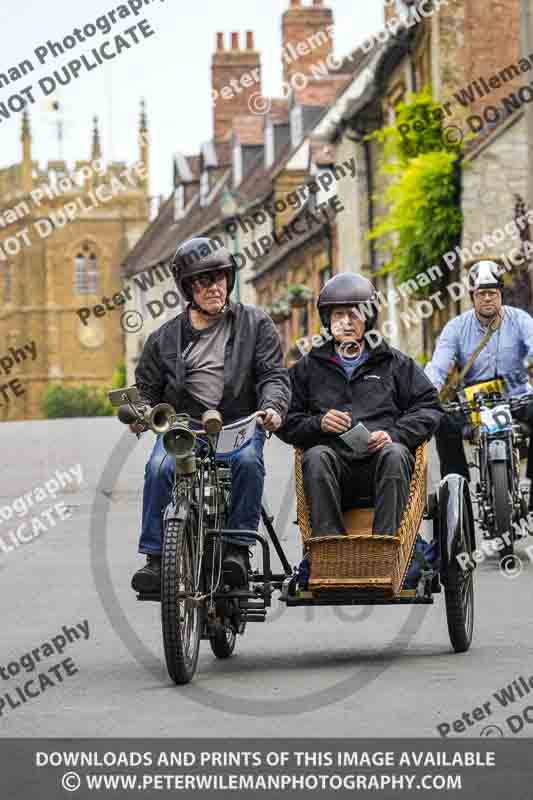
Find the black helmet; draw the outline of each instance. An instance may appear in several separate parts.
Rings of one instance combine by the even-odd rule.
[[[485,288],[492,288],[502,290],[504,287],[503,281],[500,277],[501,269],[496,262],[489,260],[482,260],[473,265],[469,271],[469,275],[470,291],[472,292],[478,289]]]
[[[366,329],[374,329],[378,314],[378,296],[374,286],[368,279],[357,273],[346,272],[339,273],[326,282],[318,297],[317,306],[322,323],[328,329],[330,324],[330,315],[332,307],[344,305],[357,307],[366,323]]]
[[[184,297],[189,301],[193,300],[190,284],[190,280],[196,275],[204,272],[225,269],[229,271],[227,290],[228,298],[232,291],[235,283],[236,270],[235,261],[229,251],[216,240],[205,237],[197,237],[189,240],[179,246],[172,259],[170,267],[178,288]]]

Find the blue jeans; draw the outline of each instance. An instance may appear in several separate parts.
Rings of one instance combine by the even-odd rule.
[[[253,439],[239,451],[225,456],[218,456],[217,460],[223,461],[231,466],[232,476],[232,501],[228,527],[233,529],[257,531],[259,525],[265,473],[263,454],[265,435],[264,429],[258,426]],[[162,546],[162,512],[170,502],[175,470],[175,458],[165,453],[162,442],[162,436],[158,436],[145,470],[145,478],[143,496],[142,528],[138,551],[145,554],[160,554]],[[232,538],[234,544],[253,545],[256,541],[244,535]]]

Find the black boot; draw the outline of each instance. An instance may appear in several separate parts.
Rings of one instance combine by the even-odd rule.
[[[248,585],[248,575],[250,571],[250,558],[248,546],[229,544],[226,548],[223,560],[223,582],[235,588],[243,587]]]
[[[132,587],[136,592],[144,594],[156,594],[160,592],[161,584],[161,555],[157,554],[148,554],[146,565],[136,572],[133,577],[131,583]]]

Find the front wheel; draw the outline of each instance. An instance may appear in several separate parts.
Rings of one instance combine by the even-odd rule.
[[[495,535],[505,542],[505,546],[500,550],[501,558],[512,556],[514,551],[514,534],[512,528],[512,505],[509,482],[508,467],[507,462],[503,461],[498,461],[490,463],[493,501],[493,508],[495,523]]]
[[[473,575],[471,558],[472,552],[473,531],[471,530],[472,520],[462,492],[457,499],[458,522],[460,526],[455,544],[456,548],[454,556],[448,566],[447,578],[445,586],[445,600],[448,630],[451,643],[455,652],[460,653],[468,650],[472,641],[474,621],[474,596]],[[463,564],[462,555],[467,555],[466,564]]]
[[[195,516],[191,508],[188,508],[182,519],[170,518],[165,521],[162,561],[161,604],[163,641],[167,668],[170,676],[176,684],[181,685],[190,682],[194,675],[197,665],[203,618],[203,608],[195,597],[196,551],[194,544]]]

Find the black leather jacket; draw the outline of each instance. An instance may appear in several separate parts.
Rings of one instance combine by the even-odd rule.
[[[218,408],[226,424],[248,415],[257,410],[274,409],[284,418],[290,402],[290,382],[287,370],[284,366],[279,336],[275,325],[266,313],[257,307],[229,302],[229,312],[232,316],[232,327],[225,351],[223,396]],[[168,402],[179,412],[200,416],[204,409],[184,392],[185,363],[182,353],[184,349],[185,322],[188,314],[186,310],[155,331],[148,337],[135,372],[135,379],[140,395],[151,405],[161,402]]]
[[[404,444],[413,451],[424,440],[430,438],[438,426],[442,415],[437,392],[423,371],[413,359],[383,342],[374,349],[369,349],[368,359],[348,378],[337,358],[332,343],[328,342],[319,348],[315,348],[291,368],[292,398],[291,406],[284,425],[278,434],[285,442],[305,449],[318,444],[327,444],[338,438],[338,434],[324,433],[321,429],[321,420],[325,413],[332,409],[351,411],[353,424],[360,421],[371,431],[383,430],[390,434],[392,441]]]

